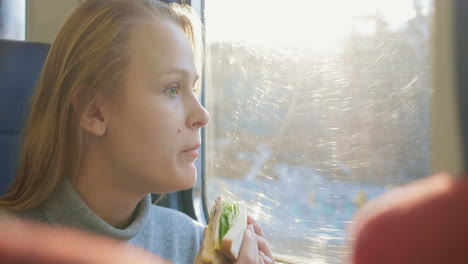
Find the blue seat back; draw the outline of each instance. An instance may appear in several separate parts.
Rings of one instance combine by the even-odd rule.
[[[39,76],[50,46],[46,44],[21,41],[0,40],[0,195],[3,195],[10,184],[15,174],[20,144],[20,134],[25,121],[27,117],[27,111],[31,95]]]

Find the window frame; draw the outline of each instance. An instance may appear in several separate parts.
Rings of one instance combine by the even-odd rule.
[[[205,129],[201,128],[201,137],[202,141],[200,149],[200,156],[195,162],[198,177],[195,186],[187,190],[180,191],[175,193],[168,194],[165,201],[165,206],[181,211],[204,225],[207,225],[208,213],[206,205],[205,178]],[[172,3],[170,2],[184,3],[190,5],[201,19],[202,25],[204,25],[204,0],[166,0],[165,2]],[[203,57],[201,83],[201,96],[200,101],[203,106],[205,105],[205,61]],[[200,188],[200,192],[198,195],[194,193],[194,188]],[[203,41],[205,37],[203,30]],[[203,43],[203,50],[205,47]]]
[[[455,34],[454,41],[455,61],[454,65],[456,74],[457,75],[455,79],[457,87],[459,111],[460,118],[459,121],[461,122],[460,127],[461,140],[460,144],[462,147],[462,172],[466,172],[468,168],[468,104],[466,104],[468,97],[468,50],[466,50],[468,43],[468,28],[465,26],[468,22],[468,17],[465,15],[468,10],[468,2],[464,0],[454,0],[454,30]]]

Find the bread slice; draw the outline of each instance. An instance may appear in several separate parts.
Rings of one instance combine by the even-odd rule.
[[[247,219],[246,206],[244,201],[238,201],[237,204],[239,212],[234,222],[231,227],[226,234],[222,239],[221,244],[221,252],[226,256],[233,262],[239,257],[239,253],[240,249],[243,239],[244,231],[247,227]]]
[[[210,222],[208,228],[212,229],[212,236],[211,234],[212,240],[213,248],[217,250],[220,250],[221,246],[220,247],[219,235],[220,231],[219,228],[219,224],[223,207],[222,206],[222,196],[218,196],[211,210],[210,215]]]
[[[210,228],[206,228],[205,231],[205,240],[203,244],[202,256],[201,256],[203,264],[228,264],[230,263],[225,256],[224,256],[218,251],[213,248],[212,234],[212,230]]]

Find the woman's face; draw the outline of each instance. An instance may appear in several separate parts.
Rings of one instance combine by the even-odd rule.
[[[196,179],[196,170],[194,162],[198,155],[198,149],[201,142],[200,131],[209,121],[209,114],[199,102],[193,90],[199,77],[194,62],[194,57],[190,43],[181,27],[169,21],[163,21],[135,26],[128,44],[129,65],[123,86],[116,99],[105,108],[107,121],[107,130],[104,137],[106,150],[117,181],[125,186],[147,192],[172,192],[192,187]]]

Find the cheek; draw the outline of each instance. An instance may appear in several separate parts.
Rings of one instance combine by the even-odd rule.
[[[139,157],[145,160],[160,160],[159,165],[164,159],[167,163],[168,158],[176,153],[181,143],[181,137],[184,123],[183,114],[183,107],[171,101],[167,102],[164,97],[160,98],[155,98],[149,95],[145,98],[141,98],[137,104],[120,111],[121,116],[114,116],[119,120],[115,128],[121,136],[118,143],[126,145],[134,150],[133,152],[139,152]],[[125,144],[126,141],[131,144]]]
[[[133,115],[133,121],[131,121],[136,133],[140,133],[147,140],[154,139],[152,140],[158,139],[162,141],[169,140],[174,135],[177,130],[178,125],[177,122],[178,119],[176,114],[170,111],[167,106],[161,105],[160,104],[158,108],[158,102],[154,102],[153,104],[146,107],[140,107]]]
[[[176,120],[177,119],[159,118],[155,117],[146,119],[154,121],[148,123],[141,127],[141,131],[136,132],[140,134],[137,138],[140,138],[139,147],[147,150],[144,152],[149,155],[156,156],[165,160],[173,158],[181,148],[182,138],[181,139],[182,130]]]

